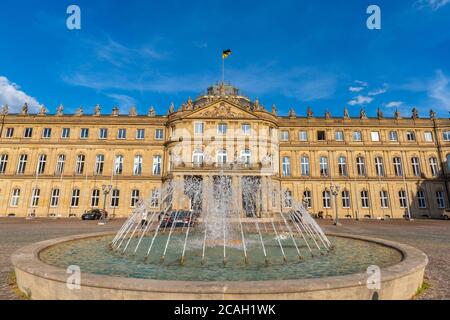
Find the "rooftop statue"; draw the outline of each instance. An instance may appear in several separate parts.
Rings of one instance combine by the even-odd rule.
[[[148,115],[149,117],[153,117],[157,114],[155,112],[155,109],[152,105],[149,110]]]
[[[364,109],[361,109],[360,114],[360,119],[368,119],[366,112]]]
[[[344,110],[344,119],[350,119],[349,112],[347,107],[345,107]]]
[[[430,119],[432,119],[432,120],[436,119],[436,112],[434,112],[431,108],[430,113]]]
[[[313,118],[314,115],[312,109],[309,107],[308,106],[307,113],[307,118],[309,119]]]
[[[175,109],[174,104],[173,102],[172,102],[169,108],[169,114],[170,114],[174,113],[174,107]]]
[[[417,109],[415,108],[413,108],[412,111],[412,119],[416,120],[419,119],[419,114]]]
[[[277,108],[275,104],[273,104],[272,107],[272,111],[271,111],[273,115],[277,115]]]
[[[64,106],[61,104],[60,104],[57,109],[57,111],[56,115],[58,116],[62,116],[63,114]]]
[[[9,106],[6,104],[5,104],[2,109],[1,115],[8,115],[9,113]]]
[[[296,118],[296,113],[294,108],[291,108],[289,112],[289,117],[292,118]]]
[[[82,116],[83,114],[83,107],[81,106],[77,109],[76,114],[76,116]]]
[[[138,114],[135,106],[132,106],[129,113],[129,116],[134,117],[136,117]]]
[[[113,116],[119,116],[119,108],[120,107],[116,106],[113,108],[112,115]]]
[[[39,114],[40,116],[44,116],[48,113],[48,109],[44,106],[46,105],[42,105],[40,108]]]
[[[397,110],[399,109],[397,109],[394,114],[395,119],[397,120],[402,119],[399,111]]]
[[[97,104],[94,109],[94,116],[100,116],[101,114],[101,108],[99,104]]]
[[[29,108],[27,103],[26,102],[22,108],[21,113],[21,115],[28,115],[28,112]]]
[[[383,113],[379,107],[377,111],[377,116],[378,120],[382,120],[383,118]]]
[[[326,120],[330,120],[331,118],[331,113],[327,110],[325,114],[325,118]]]

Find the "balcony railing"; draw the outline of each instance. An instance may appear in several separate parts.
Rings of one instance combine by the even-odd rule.
[[[185,161],[180,163],[172,163],[171,169],[185,169],[220,170],[250,170],[248,171],[254,170],[269,169],[273,166],[269,163],[268,164],[256,163],[208,163],[190,162],[186,163]]]

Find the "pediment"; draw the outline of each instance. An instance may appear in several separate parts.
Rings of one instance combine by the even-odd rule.
[[[193,119],[193,118],[198,119],[212,119],[217,118],[221,119],[225,118],[236,119],[258,119],[258,117],[251,111],[229,102],[224,100],[218,101],[193,111],[192,113],[186,116],[186,118]]]

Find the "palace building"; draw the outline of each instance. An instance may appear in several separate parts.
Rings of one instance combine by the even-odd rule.
[[[278,116],[275,105],[267,109],[258,100],[254,101],[240,94],[238,89],[229,85],[219,84],[211,87],[203,94],[177,108],[172,103],[166,116],[157,116],[153,107],[147,115],[138,115],[134,106],[128,115],[120,115],[117,107],[109,114],[102,114],[98,105],[92,115],[85,115],[81,108],[73,115],[65,115],[62,105],[50,116],[44,106],[38,114],[29,114],[26,104],[20,114],[9,114],[6,105],[0,117],[0,216],[26,216],[32,214],[38,217],[79,217],[87,210],[105,207],[109,213],[119,217],[129,216],[140,199],[147,199],[155,210],[161,210],[161,195],[167,181],[183,182],[195,180],[198,184],[206,186],[213,185],[219,176],[228,178],[243,217],[256,208],[259,217],[271,216],[290,209],[293,200],[303,202],[312,213],[334,216],[336,204],[340,217],[365,218],[440,217],[449,206],[450,172],[450,119],[436,118],[433,111],[427,118],[421,118],[416,110],[407,116],[395,113],[394,117],[384,117],[380,110],[376,118],[368,118],[363,110],[358,118],[350,117],[346,108],[343,117],[332,117],[328,111],[324,117],[316,117],[309,108],[306,117],[297,116],[292,109],[287,116]],[[249,182],[258,186],[251,205],[242,191]],[[192,204],[177,201],[177,206],[189,208]]]

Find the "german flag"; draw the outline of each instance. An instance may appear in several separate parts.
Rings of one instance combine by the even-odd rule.
[[[232,53],[233,52],[229,49],[225,50],[223,50],[222,58],[225,59],[229,57]]]

